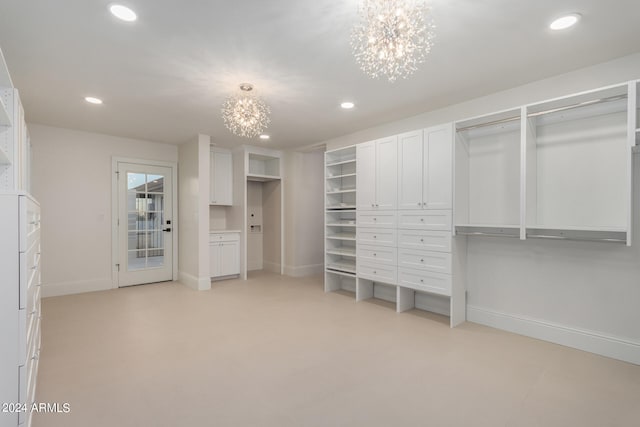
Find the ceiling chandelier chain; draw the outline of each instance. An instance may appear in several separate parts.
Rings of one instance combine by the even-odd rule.
[[[222,105],[222,115],[225,125],[232,133],[241,137],[254,138],[261,134],[268,126],[270,122],[270,109],[262,99],[252,93],[253,87],[250,83],[243,83],[239,85],[241,93],[229,96]]]
[[[433,44],[435,26],[429,14],[429,9],[426,5],[424,0],[363,0],[359,9],[360,22],[354,26],[351,36],[351,43],[354,55],[361,69],[372,78],[378,78],[385,75],[391,83],[400,78],[406,78],[416,71],[418,65],[424,62]]]

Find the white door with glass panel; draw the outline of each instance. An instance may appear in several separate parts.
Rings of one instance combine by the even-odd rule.
[[[173,198],[172,168],[122,162],[118,162],[117,170],[118,182],[118,260],[119,268],[118,287],[173,280],[173,239],[172,202]]]

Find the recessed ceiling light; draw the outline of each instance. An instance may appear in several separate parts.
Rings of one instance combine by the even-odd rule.
[[[103,104],[103,103],[102,99],[94,97],[88,96],[84,98],[86,102],[93,104],[100,105],[98,104]]]
[[[355,104],[352,102],[342,102],[341,104],[341,108],[346,109],[350,109],[354,108]]]
[[[555,30],[563,30],[571,27],[575,25],[580,19],[581,15],[577,13],[573,13],[558,18],[553,21],[550,25],[550,29]]]
[[[266,134],[262,134],[258,137],[262,140],[269,140],[270,138],[270,136]]]
[[[132,22],[137,20],[137,14],[131,9],[123,5],[117,4],[112,4],[109,8],[110,12],[115,16],[120,19],[127,22]]]

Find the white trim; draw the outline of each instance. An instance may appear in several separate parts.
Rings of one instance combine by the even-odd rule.
[[[211,289],[211,277],[202,277],[198,278],[192,275],[182,271],[180,271],[178,275],[179,277],[178,281],[184,285],[194,290],[202,291]]]
[[[640,365],[640,343],[596,332],[529,318],[500,312],[474,306],[467,305],[467,320],[476,323],[539,339],[574,348],[635,364]]]
[[[109,277],[102,279],[97,279],[68,282],[51,283],[42,285],[42,298],[52,297],[90,292],[110,290],[112,289],[112,281]]]
[[[167,167],[171,169],[172,173],[172,201],[173,211],[172,215],[173,221],[172,227],[173,231],[173,253],[172,280],[177,281],[179,276],[178,269],[178,243],[179,239],[178,194],[178,162],[152,160],[118,157],[113,156],[112,159],[112,195],[111,202],[112,256],[111,263],[112,269],[111,288],[115,289],[119,287],[119,278],[117,265],[118,259],[119,240],[117,224],[118,214],[118,184],[117,177],[118,163],[132,163],[153,166]]]
[[[298,266],[284,266],[284,275],[295,277],[303,277],[322,274],[324,270],[324,264],[314,264]]]

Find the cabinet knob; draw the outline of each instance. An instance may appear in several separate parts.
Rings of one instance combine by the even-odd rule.
[[[377,274],[377,271],[373,271],[373,274]]]
[[[422,279],[419,280],[421,281],[419,282],[424,283],[424,280]]]
[[[378,255],[375,253],[373,253],[374,258],[376,256]]]
[[[376,239],[377,237],[378,236],[374,235],[373,238]]]
[[[424,261],[424,259],[419,260],[423,263]]]
[[[420,206],[423,204],[419,202],[418,201],[417,205]]]
[[[373,220],[374,221],[376,221],[378,219],[374,217]]]
[[[375,204],[372,203],[371,206],[374,207],[375,207]]]
[[[424,242],[424,239],[421,238],[420,241],[423,242]]]
[[[423,222],[424,222],[424,218],[421,218],[420,221]]]

